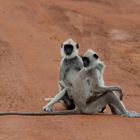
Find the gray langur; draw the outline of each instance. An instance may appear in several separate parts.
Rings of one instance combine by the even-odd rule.
[[[86,114],[94,114],[98,113],[100,109],[105,107],[107,104],[110,107],[112,114],[116,114],[125,116],[130,117],[140,117],[140,114],[139,114],[135,112],[129,112],[125,107],[122,101],[121,102],[122,95],[122,91],[120,87],[118,86],[105,86],[103,76],[104,68],[105,66],[103,62],[101,61],[100,61],[99,57],[93,50],[89,49],[85,54],[83,57],[84,68],[78,73],[73,83],[73,89],[72,87],[73,93],[72,91],[73,95],[74,103],[81,113]]]
[[[60,73],[59,80],[60,90],[58,94],[56,94],[56,96],[52,98],[49,98],[47,99],[48,103],[47,105],[43,107],[43,110],[49,112],[53,112],[52,107],[55,103],[60,101],[64,103],[62,104],[69,110],[73,109],[75,108],[75,104],[74,104],[71,91],[72,87],[72,84],[77,74],[83,67],[83,62],[80,56],[78,55],[79,51],[79,45],[71,39],[69,39],[62,43],[61,47],[61,51],[62,59],[60,63]]]
[[[98,113],[99,110],[107,105],[109,105],[110,108],[112,112],[112,114],[116,114],[121,115],[127,117],[136,118],[140,118],[140,114],[135,112],[129,112],[125,107],[122,101],[121,102],[122,95],[122,91],[120,87],[118,86],[105,86],[103,76],[104,68],[105,66],[103,62],[99,60],[99,57],[93,50],[89,49],[85,54],[83,58],[84,66],[79,73],[78,72],[72,83],[73,86],[69,88],[64,84],[68,84],[69,83],[64,83],[60,81],[61,86],[64,86],[64,89],[62,89],[63,94],[63,98],[66,93],[68,91],[70,91],[74,100],[74,102],[76,106],[76,108],[72,110],[63,111],[59,112],[60,111],[50,112],[0,112],[0,115],[32,115],[36,116],[47,115],[69,115],[86,114],[93,114]],[[61,100],[62,98],[58,98]]]

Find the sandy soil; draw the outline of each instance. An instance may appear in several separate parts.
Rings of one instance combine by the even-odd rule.
[[[123,87],[124,95],[124,102],[129,110],[134,110],[140,113],[140,28],[140,0],[123,0],[119,1],[113,0],[33,0],[0,0],[0,111],[42,111],[42,108],[45,104],[44,98],[55,95],[58,89],[58,79],[60,55],[60,46],[61,42],[68,38],[72,38],[80,44],[80,52],[82,55],[87,48],[91,48],[97,51],[106,64],[105,79],[107,85],[112,84],[118,84]],[[139,140],[140,136],[140,119],[132,119],[109,115],[104,115],[82,116],[57,116],[35,117],[13,116],[0,116],[0,140],[41,140],[46,139],[53,140],[57,139],[80,140],[89,140],[93,139],[100,140],[121,140],[128,139]],[[62,106],[58,105],[54,107],[59,110],[63,110]]]

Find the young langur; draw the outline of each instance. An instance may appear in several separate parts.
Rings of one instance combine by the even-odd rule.
[[[122,91],[120,87],[118,86],[105,86],[103,76],[104,68],[105,66],[103,62],[101,61],[100,61],[99,57],[93,50],[89,49],[85,54],[83,58],[84,66],[84,67],[77,75],[73,83],[73,89],[72,87],[73,93],[73,97],[75,105],[76,105],[81,113],[86,114],[94,114],[98,113],[100,109],[105,107],[108,104],[112,112],[112,114],[116,114],[125,116],[130,117],[140,117],[140,114],[139,114],[135,112],[129,112],[125,107],[122,101],[121,102],[122,95]]]
[[[60,73],[59,80],[60,90],[58,94],[53,98],[48,98],[47,101],[49,101],[47,105],[43,107],[43,110],[49,112],[53,112],[52,107],[55,103],[59,101],[63,101],[64,106],[69,110],[69,109],[73,109],[75,108],[75,104],[74,104],[71,91],[72,87],[72,82],[73,84],[74,79],[79,71],[83,68],[83,62],[81,58],[78,54],[79,50],[79,45],[71,39],[69,39],[62,43],[61,47],[61,51],[62,59],[60,63]]]

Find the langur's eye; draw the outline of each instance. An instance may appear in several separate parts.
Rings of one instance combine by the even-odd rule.
[[[93,57],[97,59],[100,57],[96,54],[93,54]]]

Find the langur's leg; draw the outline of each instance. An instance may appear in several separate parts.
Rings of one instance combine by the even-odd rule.
[[[98,113],[100,109],[104,108],[108,103],[107,99],[106,98],[107,94],[104,94],[99,97],[93,99],[93,100],[92,102],[92,98],[89,103],[88,102],[83,110],[83,113],[88,114],[94,114]]]
[[[43,108],[44,111],[48,111],[48,112],[52,111],[51,107],[57,102],[62,99],[63,96],[65,95],[67,88],[65,88],[59,92],[55,97],[50,100],[50,102],[47,102],[49,103],[45,106]]]
[[[111,94],[106,94],[109,95],[108,100],[108,105],[109,105],[112,112],[112,114],[116,114],[121,115],[126,117],[135,118],[140,118],[140,113],[132,112],[128,111],[123,103],[120,99],[120,97],[113,93],[114,94],[109,93]]]
[[[84,112],[82,113],[93,114],[98,113],[99,110],[104,107],[108,104],[110,107],[113,114],[127,114],[128,112],[124,105],[117,95],[111,92],[107,92],[109,93],[104,94],[99,97],[98,97],[92,101],[91,99],[90,103],[88,103],[84,109]]]
[[[128,112],[128,111],[121,100],[120,101],[120,96],[115,92],[109,92],[108,97],[108,104],[111,110],[112,114],[119,114],[117,115],[127,114]]]
[[[123,98],[123,94],[117,91],[112,91],[112,93],[114,93],[121,101]],[[99,113],[104,113],[106,108],[106,106],[105,106],[99,110]],[[113,109],[111,105],[110,108],[112,112],[112,114],[118,114],[114,109],[114,107]]]
[[[66,107],[66,109],[71,110],[75,108],[75,105],[73,99],[69,97],[68,92],[67,94],[67,90],[66,93],[63,97],[61,101],[63,102],[64,107]]]

